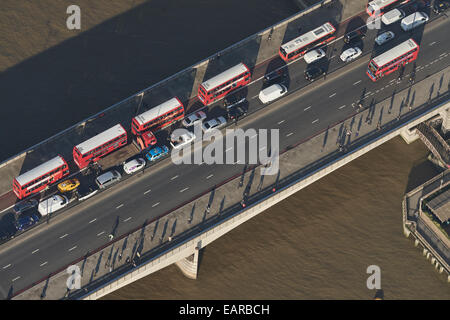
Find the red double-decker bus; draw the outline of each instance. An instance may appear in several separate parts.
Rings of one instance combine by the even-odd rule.
[[[148,130],[156,131],[170,125],[176,121],[184,118],[184,106],[177,97],[175,97],[133,118],[131,126],[131,130],[133,134],[137,136],[142,134]]]
[[[370,16],[380,16],[394,8],[400,4],[406,3],[410,1],[408,0],[373,0],[375,1],[371,1],[367,4],[366,11]]]
[[[334,34],[336,30],[334,26],[329,22],[327,22],[319,27],[304,34],[282,45],[279,50],[279,54],[282,59],[287,62],[294,60],[305,54],[308,50],[318,46],[326,43],[336,38]]]
[[[393,72],[402,66],[417,59],[418,54],[419,50],[419,45],[412,39],[408,39],[408,40],[400,44],[376,57],[375,57],[370,61],[366,74],[373,80],[371,81],[376,81],[382,77],[389,74]]]
[[[113,127],[79,144],[73,148],[73,157],[75,162],[80,169],[87,167],[92,162],[98,161],[102,157],[127,144],[127,134],[124,128],[119,123]]]
[[[69,168],[65,160],[61,156],[57,156],[33,169],[22,174],[13,180],[13,190],[17,197],[21,199],[32,194],[40,192],[49,185],[61,179],[69,174]]]
[[[250,69],[243,63],[239,63],[239,64],[202,83],[198,88],[198,96],[201,102],[205,105],[207,105],[216,100],[224,96],[240,87],[247,85],[250,81],[251,76]]]

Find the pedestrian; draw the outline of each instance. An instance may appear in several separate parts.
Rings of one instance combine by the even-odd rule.
[[[380,130],[381,128],[381,127],[380,123],[377,123],[377,130]]]
[[[114,235],[113,234],[109,234],[109,239],[111,242],[114,237]]]
[[[126,262],[127,264],[130,263],[130,257],[127,257]]]
[[[206,208],[206,212],[209,213],[210,213],[210,204],[208,204]]]
[[[119,256],[119,261],[121,261],[122,257],[122,253],[120,253]]]

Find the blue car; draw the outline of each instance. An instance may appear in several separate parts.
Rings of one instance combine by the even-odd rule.
[[[146,154],[146,158],[150,161],[154,161],[168,154],[169,150],[167,146],[164,145],[160,147],[156,147],[152,149]]]
[[[39,220],[39,219],[38,215],[33,213],[34,214],[20,216],[17,220],[16,225],[16,229],[17,231],[21,231],[26,229],[37,223]]]

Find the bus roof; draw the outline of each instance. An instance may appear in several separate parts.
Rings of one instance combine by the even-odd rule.
[[[16,176],[16,181],[22,186],[35,179],[61,166],[65,163],[64,159],[60,156],[58,156],[40,165],[29,171],[28,171],[17,177]]]
[[[381,67],[398,57],[404,54],[417,47],[418,47],[417,43],[413,40],[409,39],[389,50],[374,58],[373,57],[373,62],[379,67]]]
[[[375,11],[379,10],[382,8],[395,2],[399,0],[375,0],[370,2],[369,1],[368,6],[369,6]]]
[[[282,49],[288,54],[315,41],[327,35],[335,32],[335,28],[331,23],[327,22],[319,27],[304,34],[292,40],[281,46]]]
[[[137,123],[141,125],[143,125],[152,120],[158,117],[158,116],[168,112],[182,105],[180,101],[175,97],[171,99],[135,117],[134,118]]]
[[[239,63],[238,65],[234,66],[223,72],[204,82],[201,85],[208,91],[218,86],[239,75],[249,70],[245,64],[243,63]]]
[[[84,154],[88,152],[121,135],[127,132],[125,130],[120,124],[118,124],[113,127],[77,145],[76,147],[81,154]]]

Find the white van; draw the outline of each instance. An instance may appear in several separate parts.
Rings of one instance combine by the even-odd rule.
[[[403,10],[399,9],[394,9],[384,14],[381,19],[382,21],[385,25],[389,25],[405,17],[405,13]]]
[[[95,179],[96,184],[98,185],[100,189],[103,189],[116,182],[120,180],[121,180],[121,175],[118,171],[114,170],[113,170],[102,174]]]
[[[326,56],[326,54],[323,49],[318,48],[320,49],[315,49],[308,52],[304,55],[304,59],[307,64],[309,64],[316,61],[321,59]]]
[[[401,23],[401,27],[404,31],[408,31],[420,26],[421,25],[425,24],[428,20],[429,19],[428,15],[422,12],[416,12],[402,19]]]
[[[50,197],[40,202],[38,206],[38,211],[41,215],[43,217],[56,211],[66,206],[69,202],[67,197],[63,195],[58,195],[58,194]]]
[[[273,85],[266,88],[262,90],[259,94],[259,98],[261,102],[265,104],[275,100],[279,98],[287,93],[287,88],[282,84],[273,84]]]

